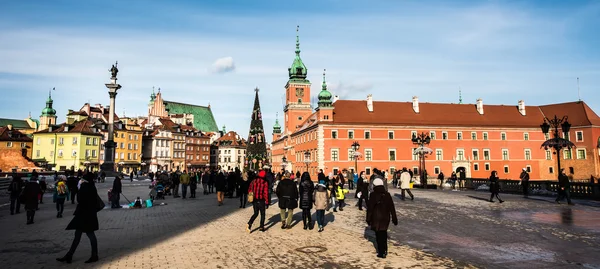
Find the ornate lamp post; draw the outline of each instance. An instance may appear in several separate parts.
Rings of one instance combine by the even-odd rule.
[[[411,141],[416,145],[418,145],[415,154],[418,154],[419,158],[419,165],[420,181],[424,189],[428,188],[427,187],[427,176],[425,170],[425,156],[427,152],[431,153],[431,150],[424,147],[429,144],[431,139],[430,139],[429,135],[423,132],[417,135],[413,134]]]
[[[559,127],[561,128],[563,133],[568,133],[570,129],[571,125],[568,121],[567,115],[560,119],[555,115],[553,119],[549,119],[544,116],[544,123],[539,126],[544,134],[549,134],[549,132],[552,131],[553,137],[549,139],[542,143],[541,147],[547,150],[550,148],[554,149],[557,156],[557,165],[558,171],[557,175],[560,176],[561,171],[560,154],[561,149],[570,149],[576,146],[570,141],[566,139],[560,137],[559,132]],[[553,128],[552,130],[549,128]]]
[[[358,151],[360,147],[360,144],[356,141],[355,140],[351,146],[353,150],[353,156],[355,163],[355,168],[354,166],[355,171],[353,172],[359,173],[358,171],[357,161],[360,156],[360,154]]]
[[[282,164],[281,162],[282,170],[286,171],[285,170],[285,169],[287,166],[287,158],[284,156],[282,159]]]
[[[115,100],[117,93],[118,89],[120,89],[122,85],[117,84],[117,76],[118,70],[117,68],[118,62],[116,62],[109,71],[111,72],[111,82],[104,85],[108,88],[110,100],[109,116],[108,129],[108,138],[104,146],[105,147],[104,162],[102,165],[101,170],[109,173],[115,171],[114,161],[115,155],[115,148],[116,144],[114,141],[114,124],[115,104]]]
[[[310,159],[311,155],[309,151],[306,151],[304,154],[304,161],[306,165],[306,171],[308,172],[309,165],[311,161]]]

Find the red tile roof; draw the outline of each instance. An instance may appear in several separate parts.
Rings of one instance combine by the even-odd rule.
[[[73,124],[69,125],[65,123],[55,126],[54,125],[51,132],[49,129],[42,130],[35,133],[58,133],[65,132],[66,127],[68,126],[68,130],[67,133],[80,133],[88,135],[96,135],[101,136],[100,132],[95,132],[93,128],[94,122],[90,118],[80,121],[74,122]]]
[[[9,130],[8,127],[0,127],[0,141],[14,141],[27,142],[31,142],[34,140],[25,134],[15,129]]]
[[[350,100],[338,100],[334,105],[334,115],[333,120],[334,124],[361,124],[384,125],[427,126],[493,127],[536,128],[543,122],[544,114],[548,117],[567,115],[573,126],[588,126],[592,124],[600,126],[600,118],[583,102],[578,102],[539,106],[526,106],[526,116],[521,115],[517,106],[495,105],[483,105],[484,114],[479,114],[474,104],[419,103],[419,113],[415,113],[411,102],[397,102],[373,101],[373,112],[368,112],[366,101]]]
[[[217,146],[223,145],[227,145],[245,147],[246,145],[246,141],[242,138],[235,132],[234,131],[230,131],[215,141],[214,144]]]

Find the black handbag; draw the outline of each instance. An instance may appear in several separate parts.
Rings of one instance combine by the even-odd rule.
[[[96,212],[98,212],[102,210],[106,206],[105,204],[98,194],[97,195],[96,208]]]

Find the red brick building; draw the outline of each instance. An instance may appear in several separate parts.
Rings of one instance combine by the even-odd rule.
[[[419,167],[418,156],[412,154],[415,147],[411,140],[413,135],[424,132],[432,138],[428,147],[434,151],[427,158],[425,170],[434,178],[442,170],[447,176],[453,171],[464,170],[469,178],[487,178],[492,170],[496,170],[501,178],[517,179],[523,167],[529,170],[532,179],[556,179],[556,158],[560,157],[562,166],[573,179],[584,179],[599,175],[600,118],[583,101],[539,106],[526,106],[522,100],[513,105],[485,105],[480,98],[476,104],[420,103],[418,97],[413,97],[411,102],[373,101],[371,94],[364,100],[332,100],[332,94],[328,91],[324,75],[317,109],[312,110],[309,101],[311,83],[306,78],[307,70],[300,57],[300,49],[297,41],[296,56],[289,71],[289,79],[286,85],[286,104],[284,110],[284,125],[282,129],[277,120],[273,132],[272,155],[273,167],[282,167],[282,157],[287,157],[287,170],[306,171],[305,152],[311,153],[307,169],[314,177],[320,168],[327,173],[337,170],[354,168],[352,142],[359,142],[361,157],[357,160],[358,171],[370,172],[374,168],[385,170],[395,170],[405,167],[415,170]],[[545,117],[552,118],[566,116],[572,125],[570,132],[564,136],[574,142],[577,148],[570,151],[563,151],[559,157],[541,148],[541,144],[547,139],[540,129]]]
[[[184,125],[181,127],[184,131],[186,138],[186,148],[185,161],[187,170],[193,170],[206,167],[210,162],[210,137],[202,132],[197,130],[190,126]]]

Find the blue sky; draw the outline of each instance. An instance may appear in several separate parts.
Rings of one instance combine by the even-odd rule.
[[[580,80],[581,98],[600,114],[600,1],[360,1],[356,0],[284,1],[72,1],[53,1],[4,1],[0,3],[0,91],[3,96],[0,117],[25,119],[30,111],[34,117],[39,117],[49,89],[55,86],[54,103],[62,122],[68,109],[78,109],[86,102],[108,104],[108,96],[104,84],[108,82],[110,65],[119,60],[119,83],[123,86],[117,98],[117,114],[130,116],[145,115],[152,87],[161,87],[164,99],[202,105],[210,104],[219,126],[247,135],[255,86],[259,87],[265,128],[270,131],[277,111],[281,120],[282,101],[288,68],[294,57],[296,25],[300,25],[301,56],[307,66],[314,96],[320,89],[323,68],[327,68],[327,81],[331,91],[345,99],[365,99],[370,92],[375,100],[409,101],[416,94],[422,102],[458,102],[458,88],[462,88],[463,102],[473,104],[478,97],[485,103],[515,105],[521,98],[529,105],[577,101],[577,76]]]

